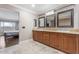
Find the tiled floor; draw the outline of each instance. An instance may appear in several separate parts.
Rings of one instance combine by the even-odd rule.
[[[64,54],[64,53],[52,48],[37,42],[32,40],[33,39],[29,39],[27,40],[22,42],[16,45],[9,47],[0,49],[0,54]]]

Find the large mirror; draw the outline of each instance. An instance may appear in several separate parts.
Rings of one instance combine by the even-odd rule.
[[[34,19],[34,27],[37,27],[37,19]]]
[[[46,16],[46,27],[55,27],[55,15],[54,14],[52,15]]]
[[[73,16],[74,18],[73,13],[73,9],[71,9],[69,10],[63,11],[58,13],[57,16],[57,26],[60,27],[73,27]]]
[[[42,17],[38,18],[38,26],[41,27],[45,27],[45,17]]]

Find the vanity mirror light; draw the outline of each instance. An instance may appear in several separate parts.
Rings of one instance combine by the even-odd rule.
[[[46,16],[46,27],[55,27],[55,14],[50,15]]]
[[[45,17],[42,17],[38,18],[38,26],[41,27],[45,27]]]
[[[57,27],[73,27],[74,13],[73,15],[74,11],[75,10],[71,9],[69,10],[63,11],[58,13],[57,16]]]

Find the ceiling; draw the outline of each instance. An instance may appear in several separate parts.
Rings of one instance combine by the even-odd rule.
[[[18,8],[25,9],[29,11],[31,11],[36,14],[39,15],[47,12],[51,10],[56,10],[63,7],[70,5],[71,4],[35,4],[34,3],[35,7],[32,7],[33,4],[12,4],[14,5],[10,4],[0,4],[0,10],[4,10],[5,12],[5,10],[10,11],[17,11]],[[16,7],[16,8],[15,9],[15,7]]]
[[[24,8],[28,9],[37,13],[37,14],[41,14],[49,11],[50,10],[55,10],[59,8],[61,8],[65,6],[68,6],[70,4],[35,4],[35,7],[32,7],[32,4],[16,4],[16,5],[21,7]]]

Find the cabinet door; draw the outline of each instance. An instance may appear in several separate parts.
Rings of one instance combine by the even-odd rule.
[[[50,34],[50,45],[51,47],[58,48],[59,47],[59,43],[57,35],[57,33],[53,32],[51,33]]]
[[[45,45],[49,45],[49,32],[43,32],[43,39],[42,43],[47,44]]]
[[[79,53],[79,33],[77,36],[76,34],[76,38],[77,50],[78,55]]]
[[[58,45],[58,49],[62,50],[63,52],[63,33],[57,33]]]
[[[63,36],[64,39],[63,44],[64,44],[63,47],[63,51],[67,52],[68,53],[76,53],[77,48],[76,50],[77,47],[76,44],[77,46],[76,41],[76,35],[74,34],[66,34],[66,32]]]
[[[42,38],[43,40],[42,35],[42,31],[37,31],[37,41],[42,42]]]
[[[33,40],[35,40],[36,42],[37,38],[37,31],[33,31]]]

